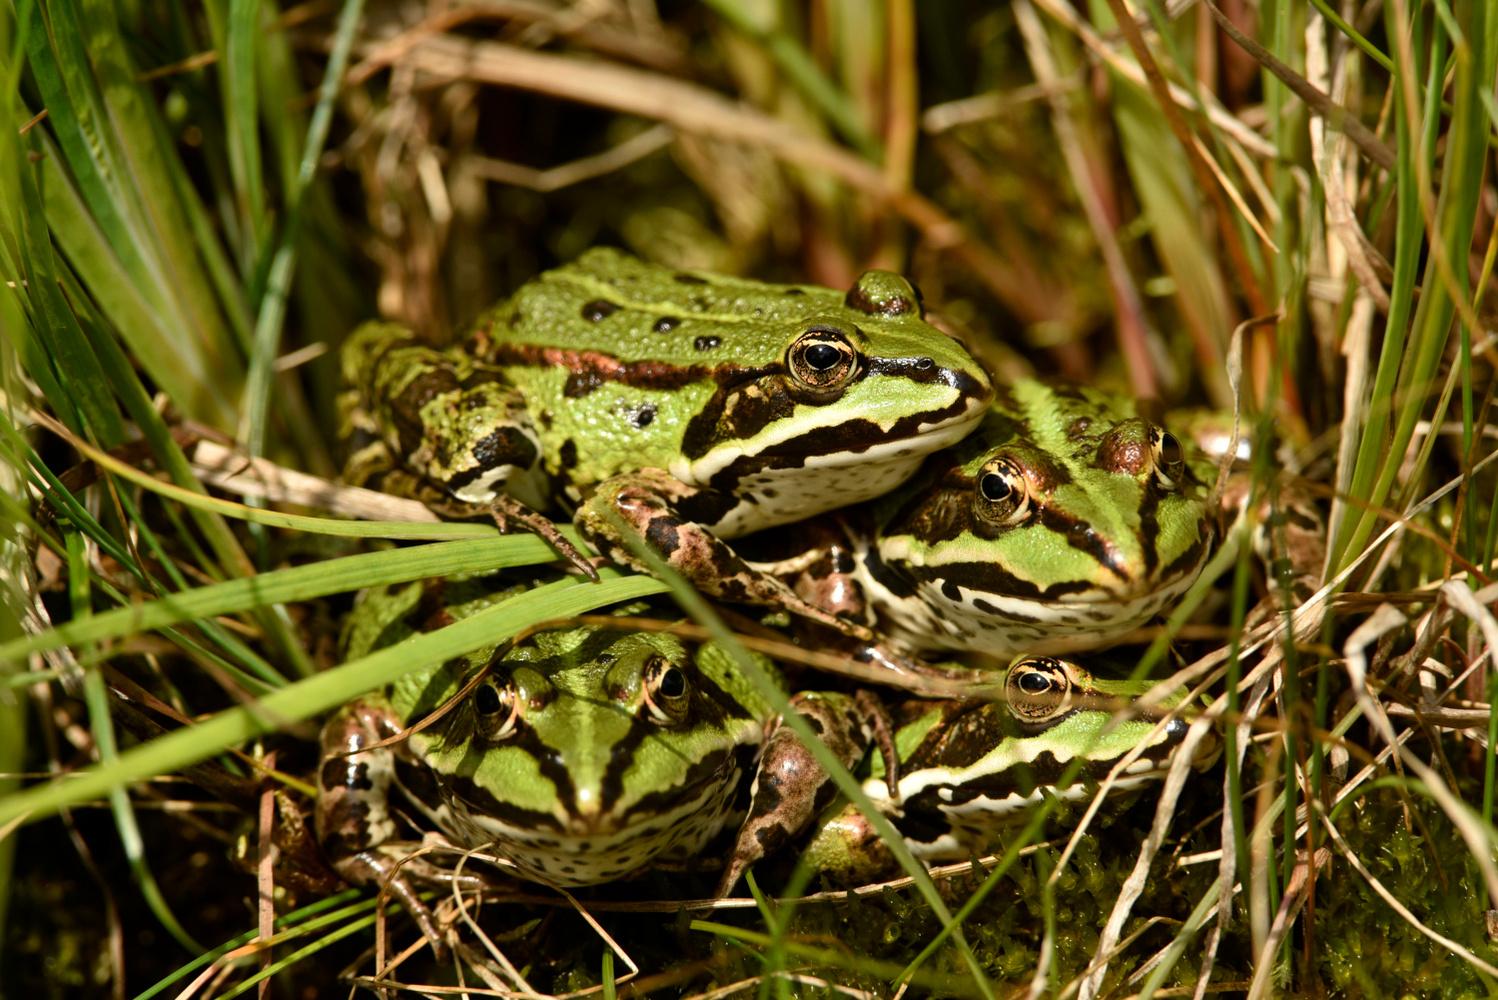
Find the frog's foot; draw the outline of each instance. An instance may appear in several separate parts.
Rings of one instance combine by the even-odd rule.
[[[648,564],[634,553],[614,520],[621,519],[626,527],[705,594],[720,601],[780,608],[862,642],[876,642],[874,633],[865,626],[846,620],[798,596],[790,586],[738,556],[727,543],[713,535],[708,528],[688,516],[696,506],[706,509],[713,494],[688,486],[661,470],[649,470],[608,480],[577,512],[575,522],[591,544],[605,557],[641,572],[651,572]]]
[[[735,846],[715,893],[715,898],[725,897],[748,867],[776,851],[800,834],[838,791],[828,773],[795,732],[776,719],[763,751],[752,786],[750,812],[740,829]],[[884,756],[887,780],[893,795],[898,778],[892,726],[881,703],[868,691],[859,691],[854,697],[838,693],[804,692],[792,698],[792,704],[844,766],[851,768],[863,757],[871,742],[878,743]]]
[[[399,859],[382,850],[369,850],[337,860],[334,864],[335,869],[351,884],[376,886],[392,895],[413,919],[432,949],[434,957],[439,963],[447,963],[448,948],[437,922],[431,911],[420,898],[414,886],[412,877],[416,872],[408,874],[405,869],[413,867],[414,862],[402,866]]]
[[[517,499],[506,494],[498,494],[488,502],[491,515],[503,534],[513,527],[518,526],[540,537],[560,553],[563,557],[594,582],[599,582],[600,578],[593,559],[585,555],[569,540],[563,535],[551,519],[527,506]]]

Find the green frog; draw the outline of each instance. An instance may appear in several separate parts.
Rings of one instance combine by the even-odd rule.
[[[840,880],[881,870],[888,853],[857,810],[839,809],[825,772],[725,650],[711,642],[692,647],[671,636],[621,623],[545,630],[507,648],[479,650],[455,661],[417,669],[383,691],[363,696],[336,713],[324,727],[316,820],[318,838],[339,873],[355,884],[389,885],[435,945],[442,939],[414,884],[452,879],[448,870],[419,857],[388,799],[398,791],[453,848],[488,846],[522,877],[565,888],[617,880],[661,861],[695,856],[720,836],[733,839],[717,893],[727,895],[744,869],[794,841],[830,807],[835,813],[815,830],[807,856]],[[1179,719],[1153,734],[1155,723],[1179,698],[1115,724],[1115,712],[1149,687],[1095,679],[1077,665],[1047,658],[1024,658],[1008,669],[1001,701],[907,701],[896,710],[909,721],[895,734],[883,707],[869,693],[801,692],[790,701],[845,766],[854,767],[877,745],[866,790],[892,818],[917,856],[934,861],[977,843],[994,826],[1058,782],[1072,760],[1086,765],[1070,779],[1096,779],[1129,748],[1144,743],[1145,753],[1120,787],[1128,788],[1162,771],[1186,731]],[[482,610],[526,588],[498,577],[424,581],[367,593],[351,617],[345,644],[350,658]],[[776,678],[771,662],[756,656],[758,667]]]
[[[975,433],[928,458],[922,470],[903,487],[844,515],[841,535],[824,533],[822,559],[796,586],[803,599],[847,617],[871,619],[904,650],[976,650],[1004,657],[1022,654],[1065,654],[1104,647],[1168,609],[1196,581],[1219,536],[1218,514],[1208,498],[1212,463],[1167,430],[1136,415],[1132,401],[1085,386],[1053,385],[1024,378],[1001,390]],[[899,660],[902,651],[868,647],[862,658]]]
[[[456,849],[489,845],[520,877],[566,888],[617,880],[662,860],[692,857],[743,817],[752,786],[759,790],[756,815],[799,831],[834,794],[825,774],[755,773],[764,747],[786,741],[777,715],[728,652],[712,642],[691,646],[669,634],[619,625],[546,629],[509,647],[480,649],[460,659],[416,669],[392,685],[348,704],[322,730],[316,826],[318,838],[338,873],[354,884],[388,885],[436,946],[441,939],[413,883],[449,879],[441,867],[416,857],[388,800],[396,790]],[[424,581],[366,593],[350,618],[345,641],[349,659],[491,607],[527,587],[491,577]],[[866,693],[802,692],[790,700],[847,766],[860,761],[873,739],[885,745],[892,774],[897,768],[882,707]],[[748,865],[766,853],[761,840],[742,836],[732,853]],[[760,669],[777,678],[772,662],[755,654]]]
[[[398,325],[369,324],[352,334],[342,354],[347,424],[458,501],[490,509],[499,520],[537,530],[588,573],[594,569],[539,512],[563,502],[590,544],[611,561],[649,570],[627,541],[633,534],[713,598],[786,608],[848,632],[848,624],[801,600],[779,580],[746,564],[724,540],[879,496],[911,477],[927,454],[960,440],[981,421],[993,392],[988,374],[963,346],[924,321],[919,294],[893,272],[868,271],[845,293],[808,285],[773,285],[726,276],[661,268],[609,249],[593,249],[571,264],[542,274],[480,319],[459,348],[434,351]]]
[[[907,701],[894,714],[904,722],[894,735],[901,774],[892,791],[880,759],[875,758],[862,789],[899,832],[913,856],[926,863],[965,860],[988,848],[1002,827],[1018,820],[1046,794],[1073,801],[1089,798],[1118,760],[1138,747],[1143,750],[1110,789],[1122,793],[1161,778],[1177,756],[1197,709],[1184,703],[1184,692],[1159,701],[1143,711],[1130,709],[1152,684],[1098,678],[1076,663],[1051,657],[1024,657],[1010,665],[1004,681],[1003,701]],[[896,868],[894,857],[865,815],[852,804],[832,805],[801,852],[801,860],[841,884],[863,884]],[[1200,772],[1211,766],[1220,754],[1221,741],[1212,730],[1194,747],[1191,765]],[[1162,726],[1156,725],[1174,709],[1178,713]]]

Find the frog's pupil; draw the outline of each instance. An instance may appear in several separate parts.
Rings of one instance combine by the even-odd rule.
[[[479,688],[475,696],[477,709],[480,714],[487,715],[495,714],[501,710],[501,701],[497,692],[492,686],[486,684]]]
[[[996,473],[988,473],[981,479],[980,487],[986,499],[995,502],[1001,501],[1009,497],[1012,491],[1006,480]]]
[[[1051,687],[1051,680],[1046,674],[1033,670],[1022,673],[1019,678],[1019,686],[1029,694],[1041,694],[1047,692]]]
[[[685,680],[680,671],[671,666],[662,674],[659,684],[659,689],[662,695],[667,698],[677,698],[684,694],[686,689]]]
[[[1171,433],[1167,432],[1162,435],[1160,448],[1163,462],[1168,465],[1173,465],[1182,461],[1182,449],[1178,440]]]
[[[837,365],[841,357],[841,353],[832,344],[818,343],[808,347],[805,353],[805,360],[812,368],[818,371],[825,371]]]

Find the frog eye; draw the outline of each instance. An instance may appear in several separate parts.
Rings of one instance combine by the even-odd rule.
[[[1006,694],[1011,712],[1024,723],[1056,723],[1072,711],[1077,682],[1077,668],[1065,661],[1050,657],[1028,657],[1015,662],[1011,667],[1006,680]]]
[[[788,368],[800,385],[818,395],[842,389],[857,374],[859,367],[859,354],[845,334],[832,328],[814,327],[796,340],[789,349],[787,357]]]
[[[1008,457],[998,457],[989,460],[979,469],[974,500],[974,512],[980,521],[995,526],[1008,526],[1020,523],[1029,517],[1032,509],[1028,481],[1016,463]]]
[[[690,692],[686,676],[679,668],[663,657],[655,656],[646,663],[644,674],[644,703],[653,720],[661,724],[671,724],[681,721],[686,715],[690,701]]]
[[[1156,427],[1151,439],[1153,464],[1157,482],[1164,490],[1175,490],[1183,478],[1185,467],[1184,450],[1179,440],[1172,433]]]
[[[882,270],[872,270],[864,273],[845,296],[845,306],[867,314],[893,317],[914,313],[924,318],[921,293],[915,285],[899,274]]]
[[[498,742],[510,737],[516,732],[519,720],[519,700],[513,683],[487,679],[474,691],[472,704],[479,720],[480,734],[490,742]]]

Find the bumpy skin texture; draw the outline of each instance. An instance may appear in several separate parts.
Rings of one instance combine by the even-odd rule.
[[[1134,415],[1132,402],[1084,387],[1052,386],[1022,379],[1001,392],[978,430],[959,444],[933,455],[907,485],[849,515],[852,556],[833,554],[886,630],[909,649],[975,649],[998,655],[1069,652],[1105,646],[1164,611],[1197,579],[1217,537],[1216,515],[1207,502],[1210,465],[1164,430]],[[803,593],[836,593],[847,610],[847,585],[800,584]]]
[[[350,429],[382,442],[388,454],[465,502],[485,506],[562,546],[559,537],[509,499],[543,510],[559,500],[576,507],[578,527],[602,554],[637,569],[649,570],[628,543],[643,538],[665,560],[714,597],[779,606],[849,632],[849,626],[799,599],[775,579],[745,567],[722,540],[877,496],[909,478],[925,455],[959,439],[976,424],[993,392],[987,374],[961,345],[923,321],[916,291],[896,274],[869,271],[847,294],[813,286],[779,286],[708,274],[673,272],[600,248],[531,282],[477,323],[462,349],[432,351],[395,326],[373,324],[355,332],[342,354]]]

